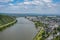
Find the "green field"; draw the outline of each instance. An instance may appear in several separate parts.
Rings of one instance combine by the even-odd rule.
[[[44,32],[44,31],[43,27],[42,27],[35,37],[34,36],[33,40],[43,40],[43,36],[42,36]]]
[[[11,25],[15,23],[16,21],[15,17],[12,17],[4,15],[0,15],[0,30],[2,30],[2,29]]]
[[[60,35],[58,36],[57,36],[53,39],[51,40],[60,40]]]
[[[43,29],[46,28],[47,28],[48,24],[44,24],[44,23],[38,21],[34,21],[35,26],[36,28],[40,27],[40,29],[36,36],[32,39],[35,40],[44,40],[51,34],[49,33]]]

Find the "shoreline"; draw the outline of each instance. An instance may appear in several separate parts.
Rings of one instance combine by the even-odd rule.
[[[5,24],[1,26],[0,27],[0,31],[7,27],[9,27],[17,22],[16,18],[15,20],[12,21],[12,22]]]
[[[33,39],[34,40],[40,40],[42,37],[43,36],[39,37],[40,34],[44,32],[43,26],[38,32]]]

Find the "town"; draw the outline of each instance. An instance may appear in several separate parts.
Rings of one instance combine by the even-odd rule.
[[[24,17],[26,18],[34,23],[36,28],[39,29],[39,30],[36,36],[34,36],[36,37],[32,39],[35,40],[60,40],[60,17],[58,16],[38,16],[34,17],[28,16],[29,17]]]

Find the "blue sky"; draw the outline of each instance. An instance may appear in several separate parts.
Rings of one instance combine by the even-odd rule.
[[[53,14],[55,14],[60,13],[60,0],[0,0],[0,13],[18,13],[16,14],[23,13],[35,13],[38,14],[36,13],[41,14],[50,14],[48,13]]]
[[[16,3],[17,1],[20,2],[24,2],[24,0],[15,0],[12,2]]]
[[[53,0],[53,2],[54,2],[57,3],[55,2],[60,2],[60,0]]]
[[[16,1],[20,2],[24,2],[24,0],[15,0],[12,2],[16,2]],[[60,2],[60,0],[53,0],[53,2]],[[32,1],[34,0],[30,0],[28,1]]]
[[[20,2],[24,2],[24,0],[14,0],[11,2],[16,3],[17,1]],[[51,0],[55,3],[58,2],[56,3],[60,2],[60,0]],[[30,0],[28,1],[32,1],[34,0]]]

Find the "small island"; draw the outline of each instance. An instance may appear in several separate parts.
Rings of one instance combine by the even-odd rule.
[[[6,28],[11,26],[12,25],[17,22],[16,18],[13,16],[1,15],[0,16],[0,31]]]

